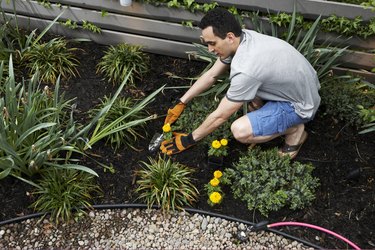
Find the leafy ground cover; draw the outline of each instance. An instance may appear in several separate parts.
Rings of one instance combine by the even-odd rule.
[[[337,121],[334,117],[324,116],[324,107],[321,107],[316,119],[307,125],[309,137],[295,161],[306,163],[311,162],[315,168],[313,175],[321,180],[313,204],[302,210],[291,210],[286,208],[276,212],[271,212],[267,218],[255,211],[248,210],[243,202],[234,199],[228,186],[222,187],[225,194],[222,204],[212,207],[208,205],[204,187],[210,180],[215,170],[207,165],[207,151],[197,146],[173,157],[172,160],[191,167],[195,170],[193,183],[201,193],[193,207],[255,222],[266,220],[271,222],[286,221],[298,221],[314,224],[329,229],[346,237],[363,248],[374,248],[375,222],[375,157],[374,150],[375,146],[374,133],[359,135],[358,131]],[[163,90],[148,107],[148,112],[160,115],[160,118],[148,122],[145,128],[144,139],[140,138],[134,146],[136,150],[123,146],[116,151],[99,141],[88,153],[89,157],[81,158],[82,164],[95,170],[99,175],[98,182],[103,192],[102,196],[94,198],[96,204],[136,203],[134,171],[141,169],[140,161],[146,161],[148,157],[156,157],[158,152],[149,152],[148,144],[153,134],[161,131],[165,113],[175,97],[179,97],[184,90],[177,88]],[[75,114],[80,121],[87,120],[86,112],[100,103],[100,99],[115,92],[117,88],[95,73],[98,62],[107,47],[92,43],[74,44],[82,49],[76,51],[80,61],[79,76],[61,84],[68,98],[76,97],[77,109]],[[197,76],[206,67],[206,63],[150,54],[151,71],[135,82],[135,87],[129,87],[123,90],[123,95],[142,98],[161,86],[186,86],[190,81],[168,77],[168,72],[183,77]],[[35,199],[31,193],[33,187],[12,177],[0,181],[0,197],[2,204],[0,211],[0,221],[34,212],[28,207]],[[326,248],[347,248],[344,243],[328,235],[309,229],[289,227],[282,230]],[[220,170],[232,166],[242,152],[247,151],[247,146],[230,140],[228,155],[224,160],[224,165]],[[281,138],[260,146],[265,149],[281,145]],[[99,166],[97,161],[114,167],[106,170]]]

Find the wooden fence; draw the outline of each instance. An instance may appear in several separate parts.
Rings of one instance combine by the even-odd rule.
[[[17,13],[17,22],[21,27],[42,30],[57,16],[62,14],[59,20],[63,22],[70,20],[79,23],[79,28],[74,30],[57,24],[52,27],[51,32],[69,37],[80,38],[86,38],[101,44],[112,45],[124,42],[143,46],[145,51],[164,55],[187,58],[186,52],[194,50],[193,42],[199,43],[200,30],[195,27],[191,28],[181,25],[182,21],[191,21],[196,24],[203,17],[202,13],[192,13],[182,10],[156,6],[135,2],[131,6],[125,7],[121,6],[118,0],[62,0],[56,1],[50,0],[51,6],[47,8],[34,0],[16,0],[6,1],[1,1],[1,7],[9,18],[14,17],[14,13]],[[324,17],[333,14],[350,18],[361,16],[363,20],[370,20],[375,14],[371,10],[355,5],[316,0],[220,0],[218,5],[227,6],[235,6],[242,9],[267,11],[276,13],[281,11],[291,13],[295,7],[297,11],[307,17],[314,18],[320,15]],[[374,54],[367,51],[375,49],[375,38],[373,37],[365,40],[357,37],[341,39],[332,34],[320,34],[318,39],[329,41],[334,44],[343,43],[351,49],[351,53],[342,58],[344,68],[337,68],[336,71],[345,74],[348,70],[359,74],[374,82],[375,74],[369,71],[375,67]],[[87,21],[101,28],[101,33],[95,33],[82,29],[82,21]],[[248,21],[246,23],[250,29],[252,24]],[[267,26],[265,19],[263,24]]]

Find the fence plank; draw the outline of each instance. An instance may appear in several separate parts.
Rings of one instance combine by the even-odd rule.
[[[297,12],[307,17],[314,18],[320,16],[326,17],[332,14],[336,14],[337,16],[341,16],[353,19],[358,16],[361,16],[363,20],[367,21],[374,17],[374,12],[370,8],[366,8],[362,6],[358,5],[331,1],[317,0],[235,0],[237,1],[229,0],[217,0],[218,3],[223,6],[232,6],[234,5],[238,8],[248,10],[266,12],[271,12],[275,13],[282,12],[292,13],[295,7]],[[203,0],[199,0],[203,2]]]
[[[101,34],[94,33],[84,30],[73,30],[57,24],[52,26],[50,30],[52,33],[64,36],[70,38],[82,38],[91,40],[99,44],[108,45],[115,45],[120,43],[124,43],[140,45],[144,47],[144,51],[152,53],[165,55],[175,57],[188,58],[186,52],[195,50],[194,44],[186,43],[145,36],[137,35],[121,32],[102,29]],[[52,22],[51,20],[43,20],[26,16],[18,15],[17,17],[19,27],[28,27],[32,29],[37,29],[42,30]],[[10,18],[11,14],[7,14],[8,18]]]
[[[52,20],[62,12],[64,12],[59,21],[71,20],[80,23],[84,20],[88,21],[103,29],[154,37],[168,39],[185,42],[199,42],[200,30],[195,27],[193,28],[185,27],[180,24],[155,20],[147,18],[143,18],[112,13],[108,13],[108,16],[102,17],[101,11],[96,10],[84,9],[70,6],[61,8],[56,5],[51,5],[51,8],[45,8],[35,1],[16,1],[15,6],[18,14],[48,20]],[[13,5],[5,5],[1,6],[4,10],[9,12],[13,10]]]

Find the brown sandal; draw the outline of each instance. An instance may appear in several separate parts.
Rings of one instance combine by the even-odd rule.
[[[300,140],[299,144],[295,145],[289,145],[285,143],[281,149],[279,151],[279,155],[282,156],[287,156],[289,155],[291,159],[294,159],[297,155],[299,152],[299,151],[303,144],[306,140],[308,136],[308,133],[305,131],[304,131]]]

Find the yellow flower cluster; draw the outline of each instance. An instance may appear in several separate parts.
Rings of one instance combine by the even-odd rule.
[[[222,146],[226,146],[228,144],[228,140],[226,139],[222,139],[219,141],[220,140],[215,140],[212,142],[212,146],[214,149],[218,149]]]
[[[213,176],[214,174],[214,178],[211,179],[209,183],[208,188],[209,201],[210,205],[214,205],[219,203],[222,201],[221,188],[219,187],[220,181],[219,179],[221,178],[223,174],[220,170],[215,170]]]
[[[222,177],[223,174],[222,173],[220,170],[216,170],[214,173],[214,177],[218,179],[221,177]]]
[[[167,133],[171,131],[171,127],[169,123],[166,123],[162,128],[163,132]]]
[[[222,197],[220,193],[218,192],[212,192],[209,197],[210,201],[215,204],[221,203],[220,202],[222,199]]]
[[[219,157],[222,156],[226,156],[227,154],[227,150],[228,140],[226,139],[222,139],[220,140],[213,140],[211,144],[211,146],[208,152],[208,155],[211,156],[215,156]]]
[[[218,178],[214,178],[210,180],[210,185],[214,187],[218,186],[220,182]]]
[[[162,128],[163,132],[164,140],[168,140],[172,138],[173,136],[171,125],[169,123],[165,123],[167,124],[164,124]]]

